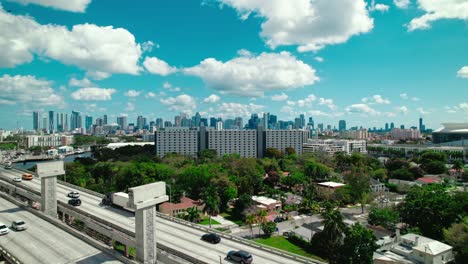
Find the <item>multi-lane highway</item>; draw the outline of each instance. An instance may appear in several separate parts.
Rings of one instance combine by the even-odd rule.
[[[42,263],[46,264],[59,263],[121,263],[110,256],[61,229],[29,212],[22,209],[10,202],[0,198],[0,222],[10,226],[13,220],[21,220],[26,223],[27,229],[23,231],[15,231],[11,228],[9,233],[0,237],[0,246],[5,249],[22,263]]]
[[[233,250],[244,250],[249,252],[253,255],[254,263],[263,263],[267,264],[272,263],[298,263],[291,259],[274,254],[234,241],[227,239],[223,239],[220,244],[212,245],[200,240],[200,238],[204,233],[201,231],[188,226],[160,218],[157,219],[157,241],[176,250],[186,253],[203,261],[210,263],[220,263],[220,256],[222,263],[230,263],[224,259],[228,251]],[[126,229],[134,232],[135,228],[135,219],[133,215],[126,211],[106,206],[100,205],[101,198],[87,193],[81,192],[80,197],[82,201],[81,209],[114,224]],[[66,196],[72,189],[68,187],[58,184],[57,189],[57,199],[67,203],[68,199]],[[12,180],[15,177],[21,177],[22,172],[14,170],[6,170],[0,167],[0,174],[4,175]],[[35,178],[31,181],[23,181],[18,185],[24,185],[34,189],[40,192],[40,180]]]

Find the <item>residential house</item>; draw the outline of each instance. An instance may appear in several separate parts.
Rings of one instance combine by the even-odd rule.
[[[196,201],[191,199],[187,197],[183,197],[180,199],[180,203],[175,203],[165,202],[159,205],[159,211],[162,213],[167,214],[173,216],[177,215],[181,213],[185,213],[189,208],[195,207],[199,210],[202,211],[204,207],[203,202],[200,200]]]
[[[322,198],[329,198],[334,194],[335,190],[344,186],[345,186],[345,184],[334,182],[324,182],[320,183],[317,183],[316,186],[317,195]]]
[[[454,260],[454,257],[452,247],[441,242],[419,235],[411,233],[400,237],[398,229],[397,233],[393,242],[386,246],[381,247],[374,255],[374,263],[378,264],[399,263],[413,263],[436,264],[441,264],[448,263]]]

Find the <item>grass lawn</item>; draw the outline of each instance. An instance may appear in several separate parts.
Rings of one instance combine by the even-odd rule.
[[[234,218],[234,217],[227,213],[221,213],[223,214],[219,214],[227,220],[231,221],[238,225],[239,226],[243,226],[245,225],[243,221],[239,219]]]
[[[295,245],[282,236],[273,236],[269,238],[262,238],[253,240],[258,243],[262,244],[276,248],[302,256],[321,261],[326,262],[326,260],[324,260],[317,256],[307,252],[303,249]]]
[[[207,217],[205,218],[197,224],[204,225],[209,225],[209,218]],[[213,225],[217,225],[217,224],[219,225],[220,223],[216,221],[213,218],[211,221],[212,226]]]

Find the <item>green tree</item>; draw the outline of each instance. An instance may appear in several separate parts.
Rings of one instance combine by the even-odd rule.
[[[392,230],[396,227],[395,226],[399,219],[399,215],[397,211],[396,211],[391,208],[380,208],[374,207],[369,214],[368,219],[369,223],[376,226],[379,225],[391,230]]]
[[[251,237],[253,240],[253,225],[257,223],[257,217],[253,214],[247,214],[245,219],[245,223],[248,225],[251,232]]]
[[[453,169],[457,172],[459,173],[463,170],[464,166],[464,165],[463,161],[459,160],[455,160],[453,163],[452,168]]]
[[[199,210],[195,207],[194,207],[187,209],[187,217],[190,222],[193,222],[199,219],[200,215],[200,214]]]
[[[346,183],[350,186],[351,192],[351,196],[353,200],[353,203],[360,201],[363,193],[367,193],[370,192],[370,177],[366,174],[355,171],[345,176],[345,183]]]
[[[458,223],[454,223],[451,227],[443,231],[445,241],[452,246],[455,254],[456,263],[464,263],[468,258],[468,218],[464,218],[463,222]]]
[[[292,155],[296,154],[296,153],[295,149],[290,147],[286,147],[285,150],[286,155]]]
[[[361,224],[357,223],[346,229],[345,234],[344,243],[340,248],[340,252],[339,263],[362,264],[369,264],[373,263],[373,252],[379,248],[377,244],[376,245],[377,238],[374,236],[372,231],[364,228]]]
[[[319,180],[323,180],[327,178],[331,171],[328,167],[322,164],[318,163],[314,161],[309,161],[311,162],[306,163],[304,169],[304,175],[310,179],[314,181]]]
[[[275,232],[277,225],[275,222],[270,221],[261,224],[261,228],[265,235],[265,236],[269,237]]]
[[[364,209],[366,204],[368,204],[373,200],[373,196],[369,192],[365,192],[361,194],[360,201],[361,206],[362,214],[364,214]]]
[[[266,148],[265,151],[265,157],[269,158],[273,158],[278,159],[282,158],[283,155],[280,150],[279,150],[275,148]]]
[[[233,210],[232,211],[234,217],[239,219],[242,218],[242,215],[244,211],[248,208],[253,205],[254,202],[253,201],[250,195],[246,194],[241,194],[238,199],[235,201]]]
[[[403,203],[401,203],[398,210],[403,221],[413,227],[418,227],[421,231],[423,235],[434,239],[441,240],[442,238],[442,230],[451,226],[457,219],[461,211],[460,205],[457,202],[452,194],[448,193],[442,185],[434,184],[422,186],[424,187],[413,186],[408,193]]]
[[[316,233],[312,239],[312,245],[316,250],[318,254],[329,259],[330,263],[339,263],[340,249],[343,243],[343,238],[346,227],[343,220],[343,215],[331,204],[326,203],[322,205],[325,207],[322,213],[324,227],[323,231]]]
[[[265,210],[260,210],[257,214],[257,222],[261,224],[262,225],[268,221],[266,219],[267,213]],[[260,228],[259,230],[259,236],[260,234]]]
[[[209,228],[211,228],[211,219],[213,215],[217,215],[219,211],[219,207],[220,201],[219,197],[216,192],[215,188],[212,186],[210,186],[205,190],[204,195],[204,206],[203,211],[207,213],[209,217]]]
[[[215,186],[216,189],[220,199],[220,212],[224,212],[228,209],[228,205],[229,201],[236,197],[238,193],[236,185],[226,176],[224,175],[220,175],[220,176],[213,178],[210,183],[211,185]]]

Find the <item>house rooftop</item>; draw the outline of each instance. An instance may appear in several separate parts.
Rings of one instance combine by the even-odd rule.
[[[263,205],[269,205],[278,203],[278,201],[274,199],[262,196],[252,196],[252,200]]]
[[[414,245],[416,241],[416,238],[418,238],[418,245],[413,246],[413,250],[414,250],[435,256],[435,255],[439,255],[439,254],[452,249],[452,247],[439,241],[435,240],[419,235],[411,233],[410,233],[401,237],[403,241],[404,240],[411,241]]]

